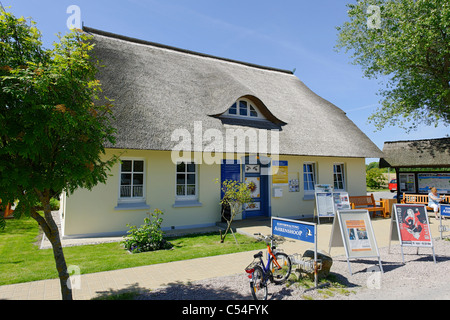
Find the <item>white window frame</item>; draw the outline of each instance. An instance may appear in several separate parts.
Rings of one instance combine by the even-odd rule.
[[[303,163],[303,185],[304,193],[307,194],[314,194],[315,190],[314,189],[315,184],[317,184],[317,167],[316,162],[315,162],[308,161]],[[312,180],[313,186],[312,184],[312,189],[305,189],[305,174],[310,175],[312,175]],[[312,172],[305,172],[305,166],[309,166],[308,165],[312,166]]]
[[[258,120],[266,119],[255,105],[253,102],[248,99],[244,98],[239,98],[232,106],[236,105],[236,114],[234,114],[230,113],[231,106],[227,111],[226,111],[224,115],[231,117],[247,119],[253,119],[255,120],[260,119]],[[240,103],[241,101],[246,103],[247,105],[247,115],[240,115]],[[257,114],[256,118],[255,116],[250,116],[251,109],[252,107]]]
[[[119,178],[118,199],[119,203],[145,202],[146,196],[146,183],[147,179],[146,178],[146,162],[144,158],[122,158],[120,159],[121,161],[119,167]],[[143,172],[142,170],[143,177],[142,196],[140,197],[122,197],[121,194],[121,190],[122,186],[121,182],[123,173],[130,173],[133,178],[134,170],[134,161],[142,161],[143,163]],[[122,169],[122,162],[125,161],[132,161],[132,171],[130,172],[123,172]],[[133,184],[131,184],[131,187],[133,187]]]
[[[345,163],[334,163],[333,166],[333,182],[334,190],[339,191],[345,191],[346,189],[346,173],[345,169],[346,169]],[[342,184],[343,188],[341,190],[340,188],[336,188],[336,181],[340,182],[339,181],[339,178],[338,180],[339,174],[342,178]],[[341,168],[341,172],[340,173],[336,173],[338,172],[334,169],[338,166],[342,167]]]
[[[178,161],[175,165],[175,200],[178,201],[197,201],[199,197],[199,185],[198,181],[199,177],[199,168],[198,164],[192,161],[188,162],[189,161]],[[178,183],[177,179],[177,175],[180,174],[192,174],[187,171],[187,164],[194,164],[195,168],[195,195],[178,195],[177,192]],[[186,172],[180,173],[178,171],[178,165],[184,162],[186,166],[185,171]],[[187,186],[187,176],[186,179],[185,186]]]

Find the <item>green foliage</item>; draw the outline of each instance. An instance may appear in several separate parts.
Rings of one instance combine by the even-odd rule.
[[[241,205],[247,203],[252,202],[251,191],[249,187],[246,183],[241,183],[237,181],[231,180],[225,180],[222,185],[222,191],[224,192],[224,196],[220,203],[223,204],[233,205],[236,204]]]
[[[88,35],[80,31],[73,31],[60,39],[60,43],[55,43],[53,49],[42,48],[41,34],[33,21],[28,22],[23,18],[18,18],[0,8],[0,173],[0,182],[1,198],[6,202],[19,201],[14,216],[31,213],[33,205],[39,201],[48,202],[51,196],[60,193],[64,190],[70,193],[80,187],[90,189],[97,184],[106,181],[108,171],[117,159],[102,159],[105,142],[114,143],[114,129],[111,124],[112,115],[111,110],[112,106],[106,97],[101,97],[101,84],[94,78],[100,63],[90,55],[93,47]]]
[[[354,64],[362,67],[366,78],[380,78],[386,83],[386,88],[379,91],[383,99],[380,108],[369,119],[379,130],[388,125],[402,127],[406,130],[416,129],[419,124],[431,125],[450,124],[450,2],[446,0],[361,0],[354,4],[347,5],[350,21],[337,28],[339,32],[337,49],[345,48],[346,52],[351,51]],[[380,12],[369,10],[369,6],[376,6]],[[373,21],[378,19],[378,25]]]
[[[123,243],[126,249],[133,253],[136,253],[152,251],[164,249],[168,249],[172,247],[171,243],[164,239],[164,234],[161,228],[163,212],[159,209],[155,209],[153,213],[150,213],[150,217],[144,219],[144,224],[139,227],[127,225],[130,229],[128,232],[129,235],[125,237]]]
[[[225,180],[222,184],[222,190],[224,193],[223,199],[219,202],[223,205],[226,205],[230,207],[231,211],[231,216],[229,220],[227,220],[227,228],[225,232],[221,237],[221,242],[223,243],[231,227],[231,224],[235,217],[243,211],[243,204],[254,202],[251,196],[251,189],[254,184],[247,184],[232,180]]]
[[[366,173],[366,181],[367,187],[377,189],[381,188],[387,182],[381,170],[377,168],[371,168],[373,169],[369,169]]]

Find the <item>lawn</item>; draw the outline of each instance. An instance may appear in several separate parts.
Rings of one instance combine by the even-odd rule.
[[[237,233],[236,236],[240,245],[236,245],[233,237],[229,235],[224,243],[220,244],[220,236],[216,234],[206,234],[204,235],[194,235],[167,239],[174,245],[174,249],[134,254],[127,253],[120,243],[112,243],[71,247],[64,248],[65,257],[68,266],[75,265],[79,267],[82,274],[126,268],[210,256],[260,249],[265,248],[265,243],[258,242],[254,239]],[[31,219],[7,220],[6,228],[0,231],[0,285],[56,278],[58,277],[53,256],[52,249],[38,249],[39,228],[36,222]]]

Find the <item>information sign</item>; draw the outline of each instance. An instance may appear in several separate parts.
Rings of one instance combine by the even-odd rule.
[[[317,215],[318,222],[320,225],[320,217],[334,217],[337,210],[342,210],[351,209],[349,199],[348,192],[334,191],[334,189],[331,185],[325,184],[319,184],[315,186],[315,190],[316,210],[315,215]]]
[[[284,237],[311,243],[315,243],[315,238],[316,226],[315,224],[301,221],[286,219],[272,217],[272,234]]]
[[[444,234],[442,233],[449,231],[450,231],[450,229],[448,225],[443,225],[443,221],[442,217],[450,217],[450,204],[440,204],[439,208],[440,218],[440,225],[439,229],[440,233],[440,238],[442,241]]]
[[[383,270],[379,253],[369,214],[367,210],[337,210],[337,219],[334,219],[332,229],[329,248],[330,253],[332,247],[344,247],[347,259],[350,274],[352,274],[349,259],[353,258],[357,259],[362,258],[378,258],[380,268],[383,273]]]
[[[434,262],[436,262],[432,237],[425,205],[403,204],[393,204],[393,211],[391,217],[390,240],[399,240],[401,247],[402,259],[404,264],[403,247],[423,247],[432,248]],[[390,241],[389,243],[389,252],[390,250]]]
[[[315,283],[315,287],[318,288],[317,259],[317,225],[313,223],[289,219],[280,218],[276,217],[272,217],[272,234],[284,237],[302,241],[314,244],[314,265]]]

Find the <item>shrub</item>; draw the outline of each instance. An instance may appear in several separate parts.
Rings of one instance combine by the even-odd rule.
[[[161,229],[161,225],[163,220],[160,216],[164,213],[159,209],[155,209],[153,213],[149,213],[150,217],[144,219],[144,224],[139,227],[127,225],[130,229],[127,236],[124,237],[123,243],[126,249],[133,253],[145,252],[171,248],[172,244],[163,238],[164,233]]]
[[[367,187],[377,189],[381,188],[386,182],[386,180],[382,173],[380,169],[376,168],[372,168],[366,172],[366,179]]]

